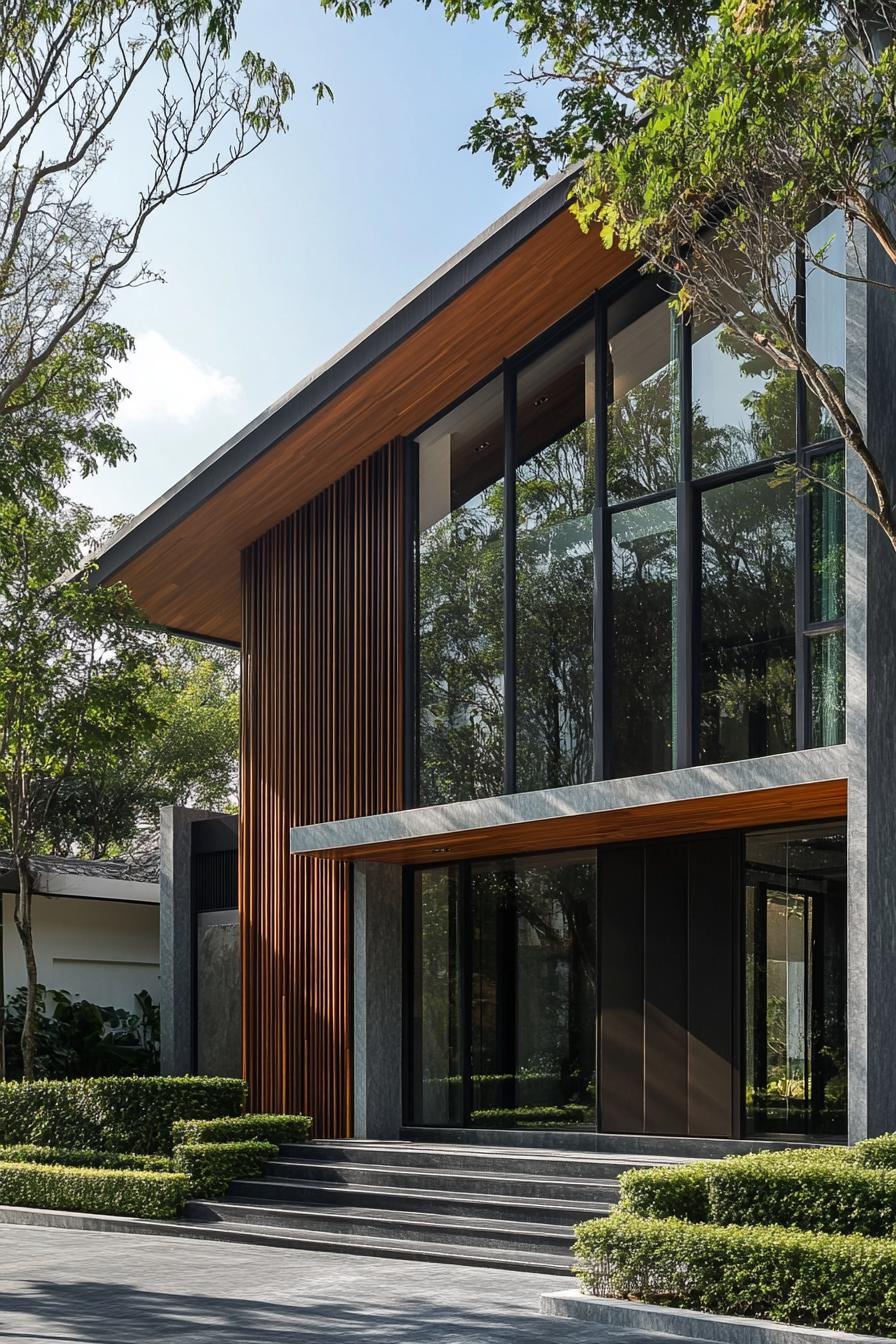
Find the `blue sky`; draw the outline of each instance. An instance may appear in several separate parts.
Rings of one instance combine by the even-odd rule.
[[[247,0],[239,44],[263,50],[294,75],[299,91],[289,113],[290,129],[200,195],[165,207],[145,235],[144,258],[165,273],[166,282],[123,292],[112,314],[136,337],[137,351],[121,378],[134,389],[121,421],[137,448],[137,460],[75,485],[72,492],[105,514],[138,512],[511,205],[533,185],[526,181],[508,192],[496,184],[489,158],[458,151],[470,124],[520,57],[509,35],[489,21],[448,27],[437,12],[403,0],[366,21],[347,26],[319,10],[314,0]],[[309,85],[320,77],[333,86],[336,103],[315,106]],[[133,161],[121,169],[121,184],[135,171]]]

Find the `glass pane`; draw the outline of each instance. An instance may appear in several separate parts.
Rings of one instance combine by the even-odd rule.
[[[846,1125],[845,936],[845,834],[841,823],[790,831],[770,831],[746,836],[746,1109],[748,1133],[845,1134]]]
[[[844,219],[841,212],[837,211],[827,215],[808,232],[806,246],[806,325],[807,347],[810,353],[831,375],[836,387],[842,392],[845,386],[845,281],[829,272],[844,274],[846,263],[846,243]],[[811,393],[807,398],[807,443],[839,437],[839,432],[828,410]]]
[[[725,471],[749,463],[794,451],[796,424],[795,376],[777,368],[768,357],[745,346],[723,328],[698,322],[694,328],[692,354],[692,439],[693,477],[697,478]]]
[[[809,642],[810,661],[812,746],[836,745],[845,741],[845,631],[835,630],[828,634],[812,637]]]
[[[633,299],[629,296],[612,306],[609,313],[610,394],[608,412],[608,498],[612,504],[673,487],[678,477],[680,426],[677,353],[675,342],[679,326],[665,301],[630,319]]]
[[[611,772],[614,776],[633,775],[671,768],[673,763],[675,687],[675,626],[677,585],[676,530],[676,504],[673,498],[617,513],[612,516],[612,585],[610,609],[610,686]]]
[[[501,793],[503,775],[503,397],[501,380],[497,378],[420,436],[419,501],[419,800],[422,805]]]
[[[453,867],[416,871],[414,900],[413,1067],[412,1123],[428,1125],[459,1125],[463,1123],[463,1094],[461,1076],[459,958],[459,915],[457,870]]]
[[[795,505],[792,485],[773,487],[768,476],[758,476],[705,491],[702,498],[702,552],[700,678],[700,760],[706,762],[744,759],[795,749],[795,649],[794,626]]]
[[[811,550],[809,619],[811,623],[839,619],[845,613],[845,498],[840,492],[844,487],[844,456],[842,450],[812,459],[811,472],[829,485],[812,485],[810,497],[811,531]]]
[[[519,374],[517,389],[517,786],[521,791],[582,782],[592,777],[592,677],[594,446],[594,363],[591,327],[574,334]]]
[[[499,1128],[595,1128],[596,999],[595,986],[595,857],[563,854],[491,864],[474,864],[471,869],[472,970],[472,1125]]]

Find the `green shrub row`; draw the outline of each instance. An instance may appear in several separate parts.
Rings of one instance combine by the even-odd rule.
[[[152,1218],[173,1218],[179,1216],[189,1193],[189,1177],[179,1172],[135,1171],[131,1170],[101,1171],[65,1166],[54,1166],[2,1161],[0,1165],[0,1204],[6,1205]]]
[[[577,1228],[575,1272],[586,1291],[602,1296],[624,1297],[712,1313],[759,1318],[844,1331],[892,1335],[896,1329],[896,1242],[868,1237],[828,1235],[778,1227],[744,1227],[695,1224],[672,1219],[643,1219],[620,1211],[609,1218],[586,1223]]]
[[[245,1102],[246,1086],[242,1080],[225,1078],[148,1077],[117,1077],[26,1083],[0,1082],[0,1145],[28,1143],[66,1148],[142,1153],[170,1153],[173,1145],[172,1128],[175,1120],[239,1115]]]
[[[175,1144],[195,1144],[249,1141],[254,1140],[277,1144],[304,1142],[311,1138],[312,1120],[306,1115],[274,1114],[248,1114],[211,1119],[191,1119],[174,1121],[173,1134]]]
[[[55,1166],[118,1170],[171,1171],[172,1159],[167,1156],[150,1154],[118,1153],[96,1150],[56,1148],[29,1144],[0,1147],[0,1161]]]
[[[196,1198],[216,1198],[224,1195],[233,1180],[263,1176],[265,1164],[278,1154],[277,1145],[262,1141],[248,1140],[235,1142],[188,1143],[177,1146],[174,1152],[174,1166],[189,1177],[191,1195]]]
[[[508,1108],[495,1108],[475,1110],[471,1113],[471,1123],[492,1127],[534,1126],[541,1125],[573,1125],[585,1123],[589,1113],[587,1106],[572,1103],[561,1106],[523,1106]]]
[[[648,1218],[669,1218],[718,1224],[779,1225],[820,1232],[888,1236],[896,1234],[896,1170],[860,1166],[844,1148],[760,1153],[665,1168],[629,1171],[622,1175],[620,1207],[628,1214]]]

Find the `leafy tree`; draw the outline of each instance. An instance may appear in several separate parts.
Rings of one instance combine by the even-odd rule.
[[[624,0],[440,0],[448,21],[490,16],[514,33],[527,62],[471,129],[468,147],[490,153],[499,179],[508,185],[526,170],[545,177],[554,167],[581,164],[572,192],[572,207],[584,230],[597,226],[605,243],[642,258],[665,279],[674,305],[724,325],[730,337],[789,376],[802,375],[812,405],[825,408],[830,422],[865,469],[870,490],[850,497],[878,524],[896,549],[892,484],[867,442],[861,417],[846,395],[842,368],[828,364],[801,329],[797,261],[805,248],[809,270],[893,289],[886,275],[869,269],[854,231],[860,224],[888,262],[896,265],[896,50],[889,38],[896,27],[895,0]],[[805,241],[820,212],[842,211],[850,244],[847,269],[834,262],[831,234]],[[366,15],[391,0],[321,0],[345,20]],[[533,109],[531,94],[548,90],[555,98],[547,117]]]
[[[94,529],[90,510],[69,504],[51,512],[29,502],[0,501],[0,844],[11,853],[18,877],[14,919],[23,948],[27,977],[22,1033],[23,1077],[34,1077],[38,978],[32,934],[33,858],[52,822],[60,794],[82,758],[121,760],[151,728],[155,715],[153,692],[159,678],[156,637],[146,629],[124,586],[91,587],[89,572],[63,583],[60,576],[77,569]]]
[[[104,858],[122,850],[142,829],[154,827],[162,805],[192,806],[222,811],[234,807],[236,798],[239,742],[239,661],[236,652],[184,639],[157,636],[158,679],[148,693],[151,722],[144,738],[132,741],[129,751],[119,758],[101,749],[81,751],[69,777],[63,781],[41,841],[48,852]]]
[[[113,384],[102,393],[108,361],[124,358],[131,344],[126,332],[105,319],[116,291],[152,279],[154,274],[139,255],[145,229],[152,216],[171,200],[195,194],[256,150],[274,132],[284,128],[284,107],[294,91],[291,78],[255,51],[231,56],[241,0],[45,0],[4,5],[0,14],[0,496],[17,498],[63,482],[71,468],[88,474],[100,462],[117,462],[129,449],[112,418],[122,390]],[[90,201],[114,177],[135,185],[129,199],[107,213]],[[130,119],[127,141],[117,153],[113,135],[129,108],[145,108],[142,124]]]

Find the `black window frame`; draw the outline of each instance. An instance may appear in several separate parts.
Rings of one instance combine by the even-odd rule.
[[[419,561],[417,437],[497,376],[503,379],[504,429],[504,752],[503,791],[516,793],[516,467],[516,381],[520,371],[589,320],[594,334],[596,399],[594,432],[595,484],[592,529],[594,577],[593,637],[593,741],[591,782],[614,777],[609,750],[609,626],[610,546],[613,515],[657,501],[675,499],[677,528],[676,691],[677,734],[674,746],[673,769],[699,765],[699,677],[702,498],[705,491],[754,476],[772,476],[781,465],[794,465],[803,477],[820,457],[844,451],[842,437],[806,444],[806,384],[798,373],[795,380],[793,448],[788,452],[696,479],[692,467],[692,330],[687,314],[676,317],[680,416],[679,478],[673,487],[609,504],[607,488],[608,442],[608,316],[611,305],[631,294],[641,304],[637,289],[655,290],[657,305],[668,301],[668,293],[635,266],[614,279],[489,373],[406,439],[405,504],[405,686],[404,709],[405,761],[405,808],[419,805],[418,592],[417,574]],[[796,489],[796,526],[795,605],[796,721],[794,751],[812,747],[810,642],[845,627],[845,612],[832,621],[810,622],[809,604],[811,562],[810,489]],[[796,262],[796,306],[799,331],[805,337],[805,252],[799,249]]]

